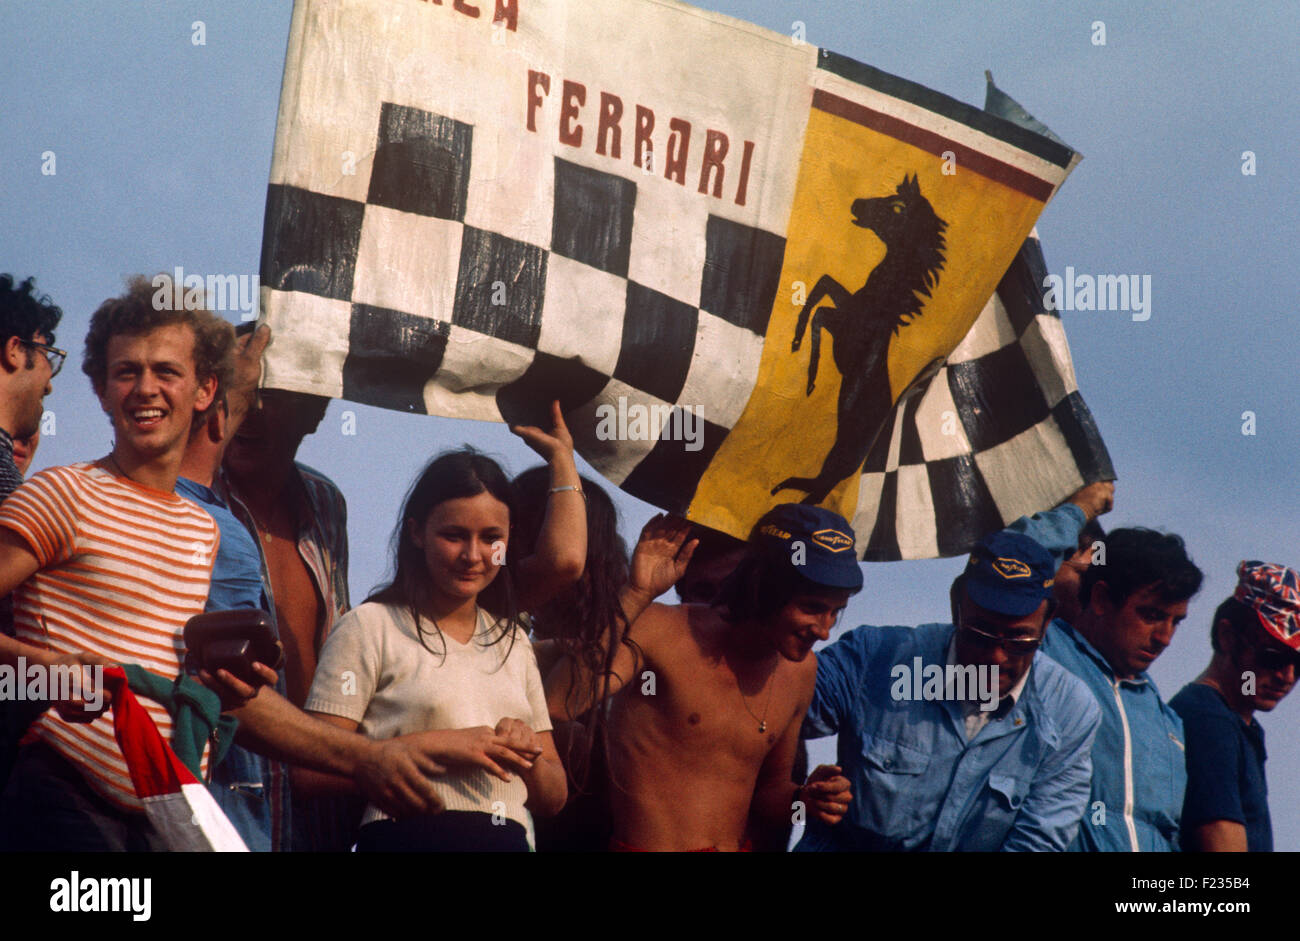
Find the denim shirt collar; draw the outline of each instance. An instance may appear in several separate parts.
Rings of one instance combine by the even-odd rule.
[[[1040,650],[1035,655],[1030,668],[1015,689],[1008,693],[1014,703],[1011,709],[997,717],[993,718],[969,741],[969,745],[1022,731],[1035,722],[1042,726],[1041,733],[1054,740],[1055,736],[1054,728],[1044,711],[1035,681],[1038,658],[1044,656]],[[928,652],[934,658],[929,662],[944,663],[955,641],[955,625],[948,625],[947,631],[938,638],[939,642],[937,649]],[[946,699],[943,704],[956,732],[965,741],[965,720],[961,704]]]

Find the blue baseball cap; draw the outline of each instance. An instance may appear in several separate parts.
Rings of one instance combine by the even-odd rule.
[[[965,573],[965,592],[974,603],[987,610],[1005,615],[1020,617],[1032,612],[1050,596],[1057,568],[1052,554],[1033,539],[1021,533],[1000,531],[981,541],[972,552]]]
[[[863,575],[856,556],[853,530],[842,516],[823,508],[797,503],[776,505],[755,524],[753,540],[767,553],[784,555],[799,574],[822,587],[859,591],[863,584]]]

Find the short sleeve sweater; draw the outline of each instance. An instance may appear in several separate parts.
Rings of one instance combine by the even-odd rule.
[[[516,627],[511,635],[491,643],[500,633],[480,609],[478,631],[466,646],[436,631],[433,624],[423,619],[424,644],[407,609],[390,604],[366,603],[347,613],[335,626],[322,649],[305,710],[356,720],[362,733],[379,740],[425,731],[495,726],[504,717],[521,719],[537,733],[552,729],[535,654],[524,631]],[[531,829],[525,803],[528,790],[517,775],[508,784],[478,768],[455,768],[430,780],[447,809],[501,814]],[[373,805],[366,807],[363,824],[386,817]]]

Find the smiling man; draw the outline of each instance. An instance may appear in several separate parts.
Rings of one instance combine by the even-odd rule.
[[[826,639],[840,612],[862,583],[852,532],[844,518],[821,508],[786,503],[771,510],[756,523],[744,555],[711,604],[653,605],[649,602],[683,577],[695,545],[685,543],[690,524],[656,517],[646,526],[633,558],[631,585],[623,599],[631,626],[614,659],[609,744],[610,793],[615,851],[731,851],[749,848],[747,834],[760,849],[784,849],[791,821],[800,810],[838,820],[849,800],[848,783],[833,766],[818,767],[803,786],[791,780],[801,720],[811,699],[816,671],[815,643]],[[576,702],[572,691],[592,688],[588,676],[569,686],[577,662],[566,658],[546,680],[552,719],[570,720],[592,705]]]
[[[202,612],[219,536],[211,516],[172,492],[191,429],[212,404],[219,384],[229,381],[233,366],[233,329],[205,310],[186,309],[179,291],[162,305],[149,282],[138,277],[123,296],[105,301],[93,314],[82,365],[114,430],[114,449],[101,460],[47,469],[15,491],[0,510],[0,595],[15,590],[16,640],[0,639],[0,661],[13,664],[22,655],[29,663],[126,662],[169,678],[181,673],[178,637],[188,617]],[[33,723],[0,803],[0,844],[11,849],[112,850],[153,848],[156,838],[135,792],[109,720],[64,701]],[[141,701],[166,739],[171,737],[172,718],[160,703]]]
[[[1169,703],[1184,719],[1187,745],[1187,788],[1182,819],[1183,849],[1197,851],[1272,851],[1272,835],[1264,770],[1266,756],[1263,730],[1254,718],[1255,711],[1270,712],[1293,689],[1300,667],[1300,573],[1285,566],[1245,560],[1237,567],[1238,583],[1235,592],[1216,609],[1211,630],[1212,661],[1202,675],[1182,689]]]
[[[1189,558],[1179,536],[1138,528],[1115,529],[1104,538],[1104,564],[1091,565],[1082,575],[1079,590],[1080,614],[1072,625],[1057,619],[1050,629],[1042,649],[1087,684],[1102,709],[1103,721],[1092,750],[1093,774],[1088,807],[1072,850],[1125,852],[1176,851],[1179,847],[1179,825],[1186,782],[1182,721],[1164,700],[1146,670],[1171,643],[1178,624],[1185,618],[1189,600],[1200,589],[1202,574]]]

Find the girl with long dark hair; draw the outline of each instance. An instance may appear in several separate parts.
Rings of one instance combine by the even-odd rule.
[[[599,485],[585,477],[581,481],[587,500],[587,558],[581,579],[545,603],[529,610],[535,645],[544,680],[555,663],[562,657],[574,658],[583,666],[571,688],[552,693],[564,697],[570,708],[578,701],[596,704],[577,721],[556,721],[553,735],[569,778],[570,803],[558,817],[538,824],[538,849],[544,851],[602,851],[607,847],[611,829],[608,805],[608,778],[605,755],[607,685],[617,648],[626,641],[627,623],[619,596],[629,577],[628,549],[618,530],[618,513],[610,497]],[[527,551],[543,528],[549,476],[546,467],[535,467],[515,477],[513,485],[519,509],[516,542]]]
[[[305,708],[333,724],[380,739],[424,731],[442,768],[424,768],[446,809],[438,815],[391,820],[376,805],[366,807],[357,849],[389,851],[528,850],[532,815],[550,816],[562,809],[567,795],[565,772],[557,756],[536,659],[518,617],[521,609],[541,605],[580,577],[586,553],[585,506],[568,432],[556,402],[551,433],[530,427],[511,428],[547,460],[550,478],[545,511],[534,553],[517,561],[509,554],[515,504],[509,481],[496,462],[467,448],[433,459],[410,490],[398,525],[393,580],[340,620],[326,641]],[[308,772],[294,778],[298,785],[319,786],[318,776]]]

